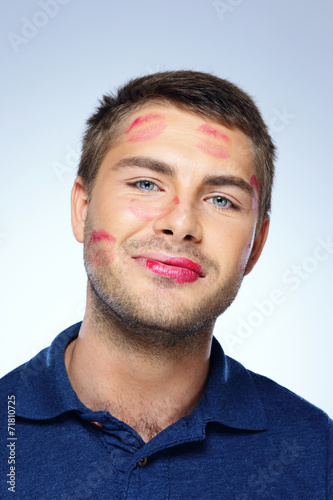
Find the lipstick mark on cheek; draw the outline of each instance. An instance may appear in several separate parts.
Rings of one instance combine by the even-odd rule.
[[[242,273],[245,272],[251,253],[252,249],[253,240],[251,239],[247,245],[242,257],[240,266],[240,270]]]
[[[90,263],[96,266],[106,266],[110,264],[114,259],[115,255],[114,246],[117,241],[115,237],[103,230],[99,230],[97,231],[93,231],[87,245],[87,256]]]
[[[134,199],[133,198],[130,202],[129,210],[138,218],[144,221],[150,221],[154,218],[156,210],[155,208],[155,210],[149,207],[143,207],[139,205],[139,201]]]
[[[173,210],[175,206],[181,202],[177,196],[170,202],[167,207],[159,208],[155,208],[144,206],[140,206],[140,201],[136,199],[130,200],[129,210],[138,218],[144,221],[151,221],[154,219],[159,220],[163,218],[169,214]]]
[[[203,152],[208,155],[219,159],[225,159],[229,157],[230,155],[228,149],[221,145],[215,144],[210,141],[201,139],[203,140],[199,140],[196,144],[196,147]]]
[[[257,215],[259,211],[259,199],[258,201],[259,195],[259,183],[257,178],[254,174],[250,179],[250,183],[254,191],[254,196],[253,194],[251,202],[252,210],[256,216]]]

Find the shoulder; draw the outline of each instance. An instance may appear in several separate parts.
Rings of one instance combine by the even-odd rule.
[[[5,393],[15,392],[16,389],[22,375],[22,373],[26,365],[26,363],[23,364],[17,367],[2,377],[1,376],[0,383],[0,392],[1,396],[5,395]]]
[[[251,371],[247,370],[252,379],[264,408],[269,427],[271,425],[276,426],[283,430],[292,429],[299,435],[315,436],[322,435],[323,439],[327,440],[328,434],[333,432],[333,420],[322,410],[316,406],[287,388],[282,386],[269,378]]]

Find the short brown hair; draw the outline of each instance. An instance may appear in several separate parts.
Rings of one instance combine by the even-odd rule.
[[[88,196],[90,197],[100,164],[108,151],[116,142],[123,130],[122,124],[133,112],[150,103],[174,105],[180,109],[199,115],[232,129],[238,129],[251,139],[254,153],[253,158],[260,188],[260,197],[259,228],[264,218],[271,208],[271,197],[274,173],[275,148],[259,110],[250,96],[232,83],[208,73],[183,70],[157,73],[134,79],[118,89],[117,93],[104,95],[96,111],[87,121],[87,128],[84,136],[82,154],[77,174],[85,180]]]

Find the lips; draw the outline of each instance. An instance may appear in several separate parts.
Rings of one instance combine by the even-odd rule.
[[[202,266],[186,258],[169,256],[161,254],[150,253],[133,257],[139,264],[149,269],[156,274],[174,279],[180,284],[187,283],[191,283],[204,276],[201,270]]]

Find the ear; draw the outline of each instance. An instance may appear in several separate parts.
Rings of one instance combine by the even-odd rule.
[[[78,242],[83,243],[84,239],[84,233],[85,223],[89,202],[88,197],[86,191],[86,185],[84,179],[81,177],[77,177],[74,182],[74,184],[71,193],[71,221],[73,233],[75,237]]]
[[[251,253],[245,271],[245,275],[249,274],[258,260],[260,256],[266,241],[268,233],[269,228],[270,220],[269,216],[267,215],[262,223],[260,229],[255,237],[253,244]]]

